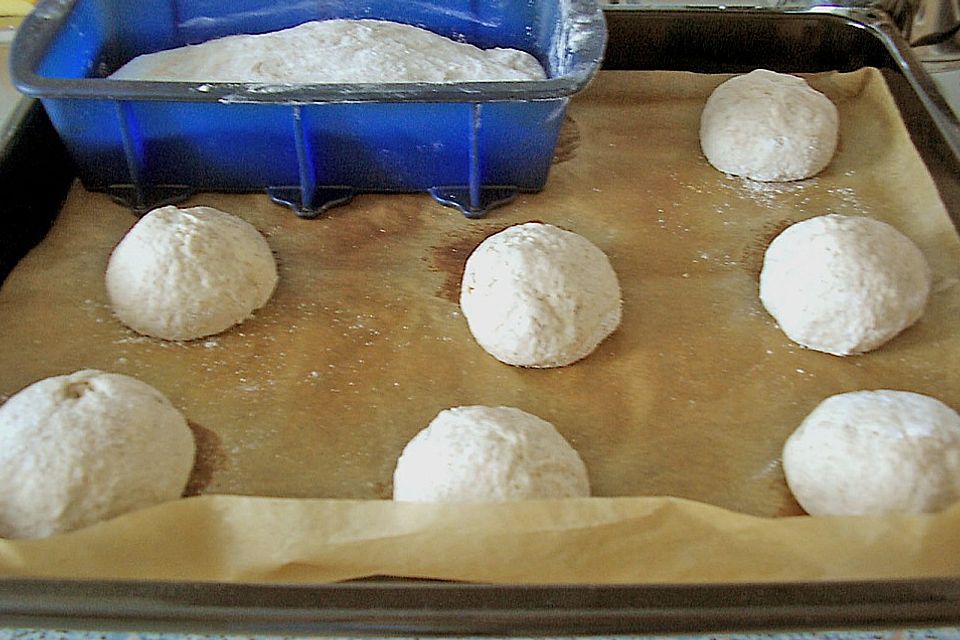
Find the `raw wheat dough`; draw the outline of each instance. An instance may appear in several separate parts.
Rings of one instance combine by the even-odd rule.
[[[252,225],[230,214],[208,207],[182,209],[169,205],[152,211],[136,223],[113,251],[106,272],[106,285],[111,304],[118,319],[137,332],[168,340],[188,340],[219,333],[249,317],[269,300],[278,280],[276,264],[266,240]]]
[[[393,500],[413,502],[492,502],[589,496],[590,490],[586,469],[579,455],[550,423],[519,409],[510,407],[464,406],[441,411],[431,423],[407,444],[398,460],[394,475]]]
[[[808,416],[786,442],[783,452],[783,468],[790,488],[800,505],[811,515],[861,515],[897,512],[920,513],[940,510],[960,499],[960,417],[953,409],[931,397],[904,391],[880,390],[845,393],[827,398]]]
[[[722,172],[761,181],[789,181],[807,178],[817,174],[827,166],[835,153],[838,137],[838,110],[829,98],[813,89],[802,78],[760,69],[732,78],[717,87],[709,97],[701,115],[700,142],[705,156],[712,165]]]
[[[296,27],[266,34],[229,36],[200,44],[138,56],[116,71],[111,78],[126,80],[282,83],[369,83],[534,80],[546,78],[543,69],[533,55],[513,49],[498,48],[483,50],[466,43],[457,42],[423,29],[399,23],[375,20],[338,20],[307,22]]]
[[[570,364],[587,356],[619,325],[621,318],[621,292],[617,277],[606,255],[588,240],[579,235],[547,224],[533,222],[510,227],[484,240],[468,258],[461,284],[460,305],[474,338],[489,353],[506,364],[529,367],[558,367]]]
[[[776,237],[766,250],[760,278],[760,298],[764,306],[791,340],[809,348],[837,355],[857,354],[877,348],[917,321],[922,315],[931,286],[931,272],[921,251],[913,242],[890,225],[870,218],[831,214],[810,219],[793,225]]]
[[[66,532],[134,510],[181,497],[194,464],[195,446],[192,433],[184,418],[159,391],[138,380],[124,375],[84,369],[73,374],[43,379],[19,391],[0,408],[0,536],[12,538],[38,538]]]

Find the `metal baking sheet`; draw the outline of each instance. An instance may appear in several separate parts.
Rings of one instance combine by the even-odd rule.
[[[12,619],[47,615],[51,620],[61,616],[95,626],[131,626],[154,625],[198,628],[220,623],[225,616],[248,620],[250,629],[288,631],[292,628],[329,631],[386,630],[396,633],[415,630],[419,633],[503,633],[508,620],[510,632],[671,631],[806,625],[864,624],[867,614],[871,622],[948,622],[955,613],[949,605],[958,587],[953,579],[889,584],[882,587],[861,583],[834,588],[793,583],[774,588],[748,585],[704,587],[645,586],[597,589],[561,587],[524,588],[425,584],[393,581],[352,583],[318,588],[138,584],[136,606],[125,598],[131,591],[105,584],[4,581],[0,588],[4,613]],[[956,212],[956,160],[944,151],[948,144],[923,144],[924,134],[932,137],[929,112],[890,51],[885,61],[880,55],[868,64],[883,68],[907,122],[951,212]],[[645,19],[694,23],[715,30],[719,21],[743,18],[781,24],[787,32],[796,28],[784,14],[736,14],[709,12],[638,13],[627,41],[643,41]],[[804,16],[795,17],[809,26],[824,21],[824,31],[861,33],[856,23],[839,16]],[[569,606],[563,615],[551,611],[558,600]],[[257,614],[252,607],[266,602],[270,612]],[[304,599],[319,606],[305,612]],[[191,598],[206,606],[189,607]],[[101,599],[89,597],[95,592],[107,595]],[[75,595],[67,601],[63,596],[68,590]],[[236,606],[223,606],[223,597]],[[671,68],[666,59],[660,68]],[[722,49],[713,56],[722,58]]]
[[[279,261],[280,282],[269,304],[237,328],[199,341],[172,343],[137,335],[114,318],[102,284],[107,258],[136,218],[104,195],[74,186],[47,240],[23,260],[0,291],[0,347],[19,367],[0,369],[0,394],[10,394],[35,380],[87,367],[133,375],[161,390],[206,438],[203,493],[288,498],[389,499],[393,467],[404,444],[442,408],[467,404],[514,405],[552,422],[577,448],[589,470],[593,496],[675,496],[765,518],[799,513],[778,467],[782,442],[818,401],[835,392],[896,386],[960,404],[960,378],[947,373],[951,352],[960,352],[960,335],[950,341],[960,289],[960,241],[904,129],[881,74],[872,69],[808,75],[811,84],[828,94],[840,111],[842,147],[826,172],[797,184],[763,184],[727,177],[706,164],[699,150],[697,127],[703,102],[725,75],[645,71],[605,71],[570,105],[567,142],[551,173],[550,188],[476,220],[467,220],[419,195],[368,196],[319,220],[301,220],[259,195],[205,193],[185,203],[213,206],[242,217],[264,233]],[[756,299],[762,252],[772,236],[790,222],[827,212],[872,216],[897,226],[921,247],[933,267],[936,285],[922,321],[882,349],[858,357],[838,358],[799,348],[775,327]],[[469,333],[458,304],[460,275],[469,252],[488,234],[534,218],[579,232],[606,251],[621,281],[625,321],[592,355],[570,367],[541,371],[504,366],[480,349]]]

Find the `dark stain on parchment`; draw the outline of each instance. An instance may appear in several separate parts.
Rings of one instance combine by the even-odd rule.
[[[778,472],[769,476],[770,480],[774,489],[782,495],[781,502],[775,514],[775,517],[787,517],[808,515],[802,507],[796,500],[789,488],[782,467],[782,460],[778,460]]]
[[[437,297],[454,303],[459,304],[461,282],[466,261],[475,248],[488,237],[502,230],[505,227],[476,226],[472,225],[462,231],[450,235],[444,245],[431,247],[431,253],[428,259],[430,271],[444,274],[444,280],[436,293]]]
[[[376,482],[374,485],[374,491],[377,498],[389,500],[392,499],[393,495],[392,481],[386,482],[381,480]]]
[[[215,473],[225,465],[227,459],[222,444],[221,438],[214,432],[188,419],[188,425],[193,433],[196,446],[196,451],[194,465],[183,496],[188,497],[202,494],[212,481]]]
[[[788,493],[776,514],[777,517],[786,517],[807,515],[806,513],[792,495]]]
[[[750,275],[754,281],[759,282],[760,274],[762,270],[765,252],[772,241],[785,230],[794,224],[795,220],[782,220],[775,222],[767,223],[753,240],[746,246],[742,252],[740,263]]]
[[[576,121],[571,116],[567,115],[562,123],[552,162],[558,164],[571,159],[576,155],[576,151],[579,147],[581,142],[581,136],[580,129]]]

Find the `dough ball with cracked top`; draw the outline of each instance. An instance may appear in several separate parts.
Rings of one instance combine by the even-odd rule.
[[[240,218],[213,208],[200,206],[186,209],[166,206],[149,212],[134,225],[113,251],[106,272],[106,288],[115,314],[120,321],[139,333],[167,340],[189,340],[220,333],[250,317],[270,299],[278,280],[276,263],[267,242],[255,227]]]
[[[617,277],[606,255],[586,238],[548,224],[531,222],[510,227],[485,239],[468,258],[461,283],[460,304],[471,333],[482,348],[502,362],[516,366],[544,368],[565,366],[587,357],[621,322],[621,291]]]
[[[906,391],[879,390],[844,393],[829,397],[813,410],[788,439],[783,450],[783,468],[789,486],[800,505],[811,515],[864,515],[900,512],[918,513],[939,511],[960,499],[960,415],[945,404],[931,397]]]
[[[862,353],[877,348],[917,321],[923,313],[931,286],[931,271],[921,251],[912,241],[890,225],[870,218],[830,214],[809,219],[792,225],[775,238],[766,250],[759,285],[760,298],[764,306],[791,340],[805,347],[841,356]]]
[[[810,87],[804,79],[763,69],[758,69],[746,74],[732,78],[717,87],[708,98],[701,116],[700,143],[707,160],[719,171],[759,181],[790,181],[808,178],[822,171],[833,158],[838,142],[838,110],[829,98]]]
[[[463,406],[441,411],[429,425],[409,441],[398,460],[394,474],[393,500],[412,502],[496,502],[590,496],[590,489],[586,468],[579,455],[551,423],[513,407]]]
[[[39,538],[73,530],[135,510],[179,498],[184,491],[194,463],[195,441],[185,418],[159,391],[141,381],[126,375],[83,369],[72,374],[42,379],[21,390],[0,407],[0,524],[0,536],[11,538]]]

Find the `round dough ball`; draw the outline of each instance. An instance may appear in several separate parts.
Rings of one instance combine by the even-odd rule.
[[[708,98],[701,116],[700,143],[705,156],[714,167],[722,172],[761,181],[788,181],[804,179],[817,174],[829,164],[836,150],[838,138],[838,110],[829,98],[809,86],[803,78],[760,69],[748,74],[734,77],[717,87]]]
[[[938,511],[960,499],[960,415],[939,400],[920,394],[902,391],[880,390],[845,393],[829,397],[816,407],[788,439],[783,450],[783,467],[789,487],[801,506],[811,515],[863,515],[899,512],[918,513]]]
[[[398,460],[394,475],[393,500],[413,502],[494,502],[590,496],[590,489],[586,468],[579,455],[550,423],[519,409],[508,407],[464,406],[441,411],[431,423],[407,444]]]
[[[922,252],[912,241],[888,224],[869,218],[831,214],[810,219],[793,225],[776,237],[766,250],[759,285],[760,298],[764,306],[791,340],[808,348],[836,355],[862,353],[878,347],[921,318],[931,287],[931,272]]]
[[[150,211],[134,225],[113,251],[106,272],[106,287],[115,314],[120,321],[139,333],[167,340],[189,340],[219,333],[245,320],[270,299],[278,279],[276,264],[266,240],[252,225],[232,215],[209,207],[180,208],[168,206]]]
[[[84,369],[69,375],[47,378],[24,388],[0,407],[0,517],[0,536],[12,538],[39,538],[77,529],[124,513],[181,497],[194,464],[195,446],[193,435],[184,418],[159,391],[138,380],[124,375]]]
[[[485,239],[468,258],[461,284],[460,305],[474,338],[489,353],[502,362],[518,366],[543,368],[564,366],[587,357],[621,322],[621,292],[617,277],[606,255],[588,240],[579,235],[548,224],[532,222],[510,227]]]

